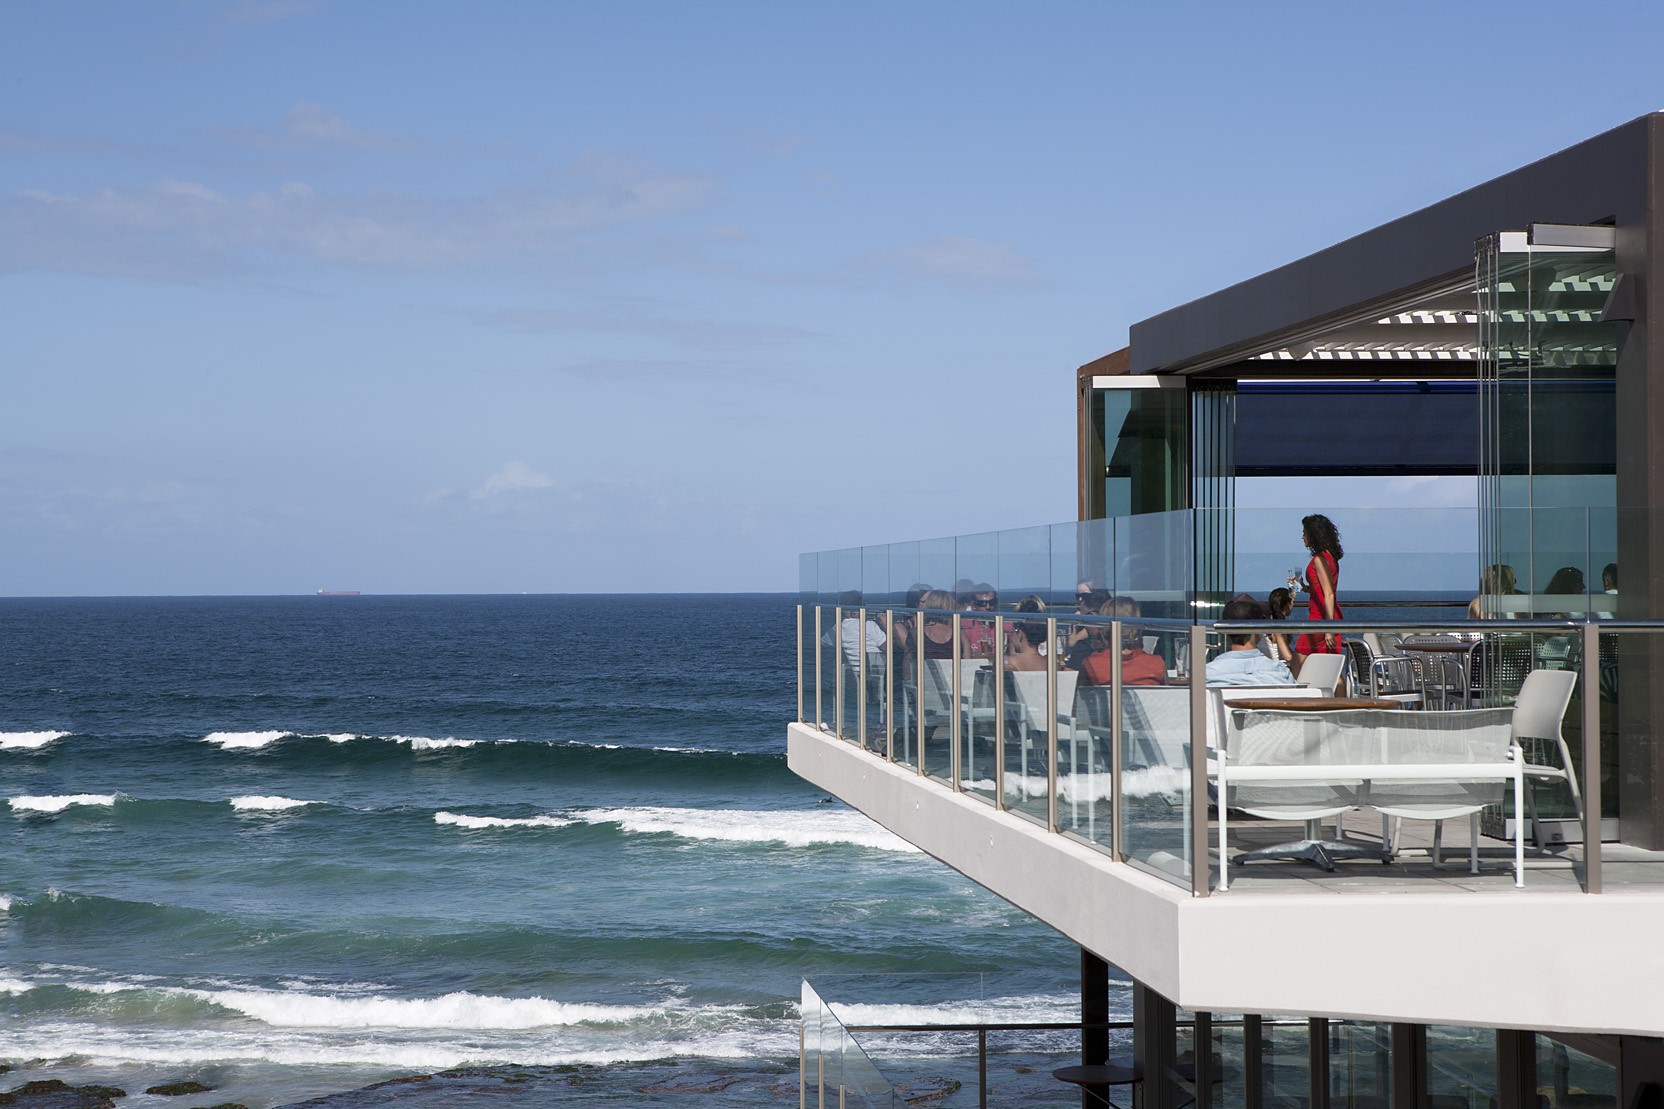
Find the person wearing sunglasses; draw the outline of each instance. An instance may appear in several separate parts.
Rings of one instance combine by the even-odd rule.
[[[975,614],[979,618],[962,620],[962,629],[972,657],[991,657],[993,653],[994,629],[992,615],[998,608],[998,595],[994,587],[986,583],[978,583],[962,593],[963,605],[967,613]]]

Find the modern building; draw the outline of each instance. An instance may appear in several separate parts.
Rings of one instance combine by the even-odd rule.
[[[791,769],[1075,941],[1083,952],[1083,1015],[1102,1014],[1105,964],[1133,979],[1142,1101],[1153,1109],[1221,1101],[1223,1088],[1192,1080],[1220,1060],[1245,1078],[1230,1088],[1243,1105],[1494,1105],[1504,1109],[1658,1105],[1664,1081],[1664,754],[1652,724],[1664,699],[1664,416],[1664,113],[1654,113],[1309,256],[1132,325],[1126,346],[1077,370],[1080,520],[1046,527],[804,555],[797,720],[787,727]],[[1394,598],[1480,592],[1482,639],[1529,643],[1528,668],[1576,671],[1561,723],[1566,765],[1530,784],[1545,799],[1570,777],[1584,788],[1554,837],[1535,826],[1522,889],[1515,884],[1508,836],[1525,816],[1489,806],[1482,873],[1406,850],[1390,866],[1344,861],[1328,872],[1304,862],[1224,864],[1216,774],[1232,724],[1206,688],[1201,657],[1220,648],[1219,604],[1241,589],[1262,594],[1292,566],[1291,535],[1267,536],[1265,511],[1237,504],[1250,480],[1471,476],[1477,506],[1351,513],[1342,595],[1377,598],[1376,618],[1420,631],[1465,618],[1464,606],[1406,608]],[[1116,674],[1092,702],[1058,659],[1075,627],[1142,646],[1168,663],[1183,711],[1166,722]],[[1021,625],[1052,644],[1042,684],[991,680],[967,642]],[[993,612],[922,612],[911,587],[991,584],[1002,601]],[[1298,1080],[1270,1065],[1271,1016],[1307,1018]],[[1077,587],[1136,600],[1140,616],[1070,620]],[[1455,1094],[1437,1083],[1441,1053],[1456,1053],[1488,1075]],[[1519,675],[1470,702],[1506,723]],[[1250,849],[1288,838],[1250,820],[1240,833]],[[862,620],[884,629],[883,650],[841,649],[864,641]],[[1051,606],[1040,616],[1011,607],[1025,593]],[[1221,1013],[1245,1018],[1226,1035],[1209,1025]],[[1370,806],[1349,825],[1376,836]],[[945,660],[916,648],[934,634]]]

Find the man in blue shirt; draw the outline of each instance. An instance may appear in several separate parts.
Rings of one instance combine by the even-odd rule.
[[[1268,657],[1258,650],[1259,635],[1255,632],[1227,635],[1228,649],[1206,665],[1206,681],[1209,686],[1245,686],[1296,685],[1295,680],[1286,663]],[[1266,613],[1256,600],[1243,596],[1226,603],[1222,614],[1225,621],[1243,621],[1266,620]]]

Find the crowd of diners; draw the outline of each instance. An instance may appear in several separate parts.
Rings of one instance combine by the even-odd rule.
[[[1110,624],[1057,622],[1055,638],[1048,634],[1046,616],[1071,614],[1060,606],[1051,609],[1039,595],[1029,594],[1006,611],[1003,668],[1012,671],[1044,671],[1055,654],[1058,668],[1078,672],[1080,684],[1110,685],[1117,651],[1124,685],[1160,685],[1169,682],[1169,660],[1147,649],[1142,630],[1134,621],[1142,614],[1137,600],[1105,591],[1091,578],[1078,582],[1072,613],[1120,619],[1120,643]],[[991,658],[995,650],[992,615],[1003,610],[994,586],[962,579],[949,591],[918,583],[907,592],[902,607],[924,610],[921,628],[908,619],[890,622],[898,660],[952,659],[956,652],[953,613],[960,613],[957,652],[962,659]],[[1298,592],[1309,594],[1308,620],[1341,620],[1342,612],[1335,598],[1343,552],[1338,531],[1325,515],[1305,516],[1300,536],[1311,557],[1304,573],[1291,573],[1285,586],[1272,589],[1264,602],[1243,594],[1227,603],[1221,615],[1226,621],[1263,621],[1289,618]],[[1339,633],[1264,634],[1229,635],[1227,649],[1206,666],[1208,684],[1262,685],[1294,683],[1304,658],[1314,653],[1336,653],[1341,650]],[[857,616],[863,595],[853,591],[838,596],[844,616],[838,637],[846,660],[854,666],[863,651],[883,650],[888,635],[874,612],[869,614],[863,629]]]

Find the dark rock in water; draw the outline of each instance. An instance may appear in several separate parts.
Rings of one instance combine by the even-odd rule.
[[[98,1085],[72,1086],[59,1079],[32,1080],[9,1092],[0,1094],[0,1105],[14,1105],[34,1109],[115,1109],[113,1098],[126,1097],[125,1091],[115,1087]]]
[[[202,1108],[205,1109],[249,1109],[246,1105],[239,1103],[226,1102]]]
[[[668,1093],[677,1094],[698,1094],[719,1092],[741,1081],[743,1077],[736,1075],[707,1075],[694,1074],[681,1076],[662,1082],[640,1087],[640,1092],[650,1094]]]
[[[955,1079],[931,1076],[914,1083],[898,1083],[896,1087],[905,1105],[914,1106],[929,1105],[940,1101],[960,1089],[962,1083]]]
[[[160,1084],[145,1089],[145,1094],[168,1096],[175,1096],[187,1094],[210,1092],[215,1088],[193,1080],[187,1080]]]

